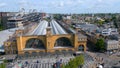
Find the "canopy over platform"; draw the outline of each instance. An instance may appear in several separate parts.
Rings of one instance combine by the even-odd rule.
[[[58,34],[67,34],[66,30],[63,28],[61,28],[63,27],[54,20],[50,20],[52,21],[48,22],[45,20],[43,20],[41,21],[40,22],[36,28],[29,34],[32,35],[45,35],[46,33],[46,28],[50,27],[51,29],[51,31],[53,35]]]

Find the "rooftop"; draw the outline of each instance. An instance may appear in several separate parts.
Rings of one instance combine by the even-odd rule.
[[[0,46],[2,46],[4,42],[5,41],[10,38],[8,37],[10,36],[15,32],[8,30],[2,30],[4,31],[0,31],[0,37],[1,35],[0,40]]]
[[[115,44],[119,42],[116,40],[107,40],[107,44]]]
[[[86,36],[80,33],[78,34],[78,38],[88,38]]]
[[[0,32],[0,37],[1,35],[0,40],[0,47],[2,47],[5,41],[9,39],[9,36],[11,36],[16,32],[14,31],[20,29],[18,28],[11,28],[13,29],[9,29],[1,31]]]
[[[63,28],[62,27],[59,23],[54,20],[52,20],[49,22],[45,20],[44,20],[40,21],[40,23],[38,25],[29,35],[45,35],[46,33],[46,28],[51,28],[51,31],[53,35],[58,34],[67,34],[66,30]]]

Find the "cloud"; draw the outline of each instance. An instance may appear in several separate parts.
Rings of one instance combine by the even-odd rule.
[[[34,9],[34,8],[38,10],[41,10],[42,9],[46,11],[47,12],[82,12],[86,11],[89,12],[93,12],[90,10],[99,11],[97,10],[101,11],[106,10],[109,8],[109,9],[117,11],[120,11],[119,6],[120,6],[119,2],[120,4],[120,0],[93,0],[95,1],[91,0],[3,0],[3,1],[1,0],[0,7],[5,7],[4,9],[0,9],[1,10],[6,10],[7,8],[11,11],[14,11],[12,10],[16,11],[20,8],[23,7],[28,10],[30,9]],[[7,6],[7,7],[4,6],[8,5]],[[14,8],[16,9],[11,9]],[[108,10],[108,12],[109,11],[111,10]]]
[[[98,0],[98,2],[103,2],[103,0]]]
[[[4,7],[8,5],[5,3],[0,3],[0,7]]]
[[[83,3],[83,1],[81,0],[75,0],[77,1],[71,0],[64,0],[66,1],[62,0],[60,1],[56,1],[50,2],[52,3],[48,5],[51,5],[57,8],[68,8],[77,6]]]
[[[57,3],[54,1],[53,0],[50,4],[54,5],[55,4]]]
[[[62,8],[66,6],[66,3],[65,2],[61,0],[62,1],[53,1],[46,3],[48,4],[45,3],[44,5],[47,5],[48,8],[52,7],[53,8]]]
[[[61,1],[58,5],[58,7],[63,7],[65,5],[63,1]]]
[[[24,0],[22,0],[18,2],[20,5],[24,5],[28,4],[28,1]]]
[[[77,0],[77,3],[81,4],[81,3],[85,2],[81,0]]]

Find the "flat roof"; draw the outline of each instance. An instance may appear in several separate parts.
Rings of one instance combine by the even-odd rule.
[[[17,28],[11,28],[13,29],[9,29],[1,31],[0,32],[0,47],[3,47],[5,41],[9,39],[9,36],[12,36],[15,32],[15,30],[19,29]],[[0,51],[2,50],[1,48]]]
[[[83,39],[87,39],[87,36],[84,35],[80,33],[78,35],[78,39],[85,38]]]
[[[14,54],[10,55],[4,55],[0,56],[1,57],[3,57],[8,60],[15,59],[17,55],[16,54],[12,55]]]

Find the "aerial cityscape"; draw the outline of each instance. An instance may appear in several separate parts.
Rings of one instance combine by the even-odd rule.
[[[120,68],[120,8],[119,10],[120,4],[120,0],[98,0],[92,1],[94,0],[3,0],[5,1],[0,0],[0,68]]]

